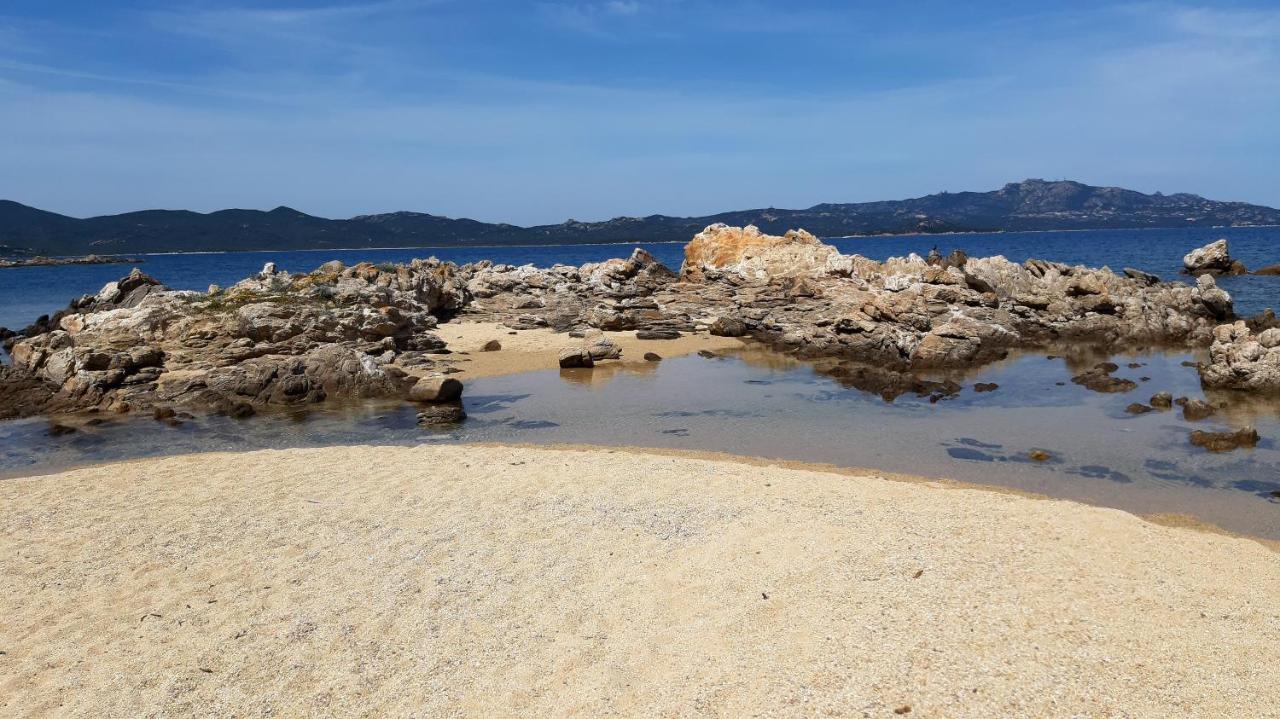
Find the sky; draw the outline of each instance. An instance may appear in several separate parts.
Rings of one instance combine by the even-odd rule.
[[[496,0],[370,0],[204,2],[200,0],[5,0],[0,5],[0,197],[79,217],[149,208],[194,209],[290,207],[330,218],[403,209],[524,225],[650,214],[698,215],[724,210],[907,198],[940,191],[989,190],[1026,178],[1063,179],[1280,206],[1280,5],[1274,3],[937,2],[614,0],[507,2]]]

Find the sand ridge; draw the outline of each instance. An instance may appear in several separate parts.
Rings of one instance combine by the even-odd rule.
[[[897,716],[954,717],[1027,716],[1271,716],[1280,693],[1269,674],[1280,656],[1280,560],[1254,541],[1151,524],[1121,511],[997,493],[788,468],[630,452],[463,446],[304,449],[179,456],[0,482],[0,617],[0,714],[94,716]]]

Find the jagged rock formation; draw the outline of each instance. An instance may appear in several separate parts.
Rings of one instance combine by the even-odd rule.
[[[1195,249],[1185,255],[1183,259],[1184,272],[1195,276],[1206,275],[1242,275],[1248,272],[1244,264],[1232,258],[1229,252],[1229,247],[1226,239],[1220,239],[1203,247]]]
[[[206,293],[169,291],[138,271],[10,339],[14,368],[0,376],[0,391],[23,399],[0,404],[10,415],[44,411],[185,406],[239,413],[258,407],[373,395],[411,397],[417,374],[429,373],[444,344],[432,331],[440,320],[453,317],[495,319],[515,328],[548,327],[582,334],[587,341],[560,358],[567,365],[586,366],[615,355],[590,330],[639,330],[664,334],[703,331],[750,336],[803,357],[830,357],[857,363],[834,370],[845,382],[891,397],[908,391],[938,399],[959,391],[959,384],[919,381],[911,370],[968,366],[1002,357],[1012,348],[1035,348],[1063,341],[1117,347],[1156,344],[1209,345],[1215,326],[1234,317],[1230,297],[1205,275],[1193,286],[1038,260],[1015,264],[1002,257],[904,257],[880,262],[838,252],[802,230],[772,237],[756,229],[713,225],[693,238],[679,275],[639,249],[629,257],[575,267],[516,267],[483,262],[460,266],[428,259],[387,268],[331,262],[304,276],[277,272],[274,265],[228,289]]]
[[[1254,333],[1243,320],[1215,328],[1213,342],[1210,348],[1210,361],[1200,368],[1202,384],[1206,387],[1243,390],[1272,393],[1280,392],[1280,328],[1273,327]]]
[[[38,382],[47,391],[41,399],[27,386],[22,405],[0,404],[0,411],[7,415],[92,409],[123,411],[159,406],[189,406],[245,414],[245,407],[315,403],[330,398],[400,395],[408,389],[405,368],[445,345],[432,331],[439,315],[451,314],[464,304],[465,292],[451,264],[415,261],[409,265],[383,269],[364,264],[346,269],[333,262],[308,275],[292,276],[267,270],[224,291],[205,293],[168,290],[136,269],[122,282],[109,284],[97,295],[77,299],[66,311],[24,331],[25,338],[10,341],[14,375],[6,384]]]

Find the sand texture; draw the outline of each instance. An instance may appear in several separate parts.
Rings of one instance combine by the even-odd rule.
[[[1280,555],[1251,540],[1152,524],[1120,511],[985,491],[738,463],[612,451],[459,446],[355,447],[186,456],[101,466],[0,484],[0,716],[314,716],[479,717],[605,716],[1100,717],[1268,717],[1280,713]]]
[[[460,371],[456,376],[464,381],[469,378],[505,375],[537,370],[557,369],[560,350],[566,347],[583,345],[584,341],[546,328],[515,331],[496,322],[453,321],[439,325],[436,332],[455,354],[438,357],[439,361]],[[740,348],[746,345],[742,339],[714,336],[706,333],[686,334],[673,340],[638,340],[634,331],[603,333],[624,350],[621,360],[603,360],[596,366],[603,371],[650,364],[642,358],[646,352],[652,352],[666,358],[696,353],[701,350],[720,351]],[[497,340],[502,346],[501,350],[490,352],[480,351],[489,340]]]

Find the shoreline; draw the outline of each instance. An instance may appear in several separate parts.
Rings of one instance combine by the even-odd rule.
[[[22,715],[54,711],[103,715],[205,712],[259,717],[288,706],[302,712],[438,715],[656,715],[696,705],[729,716],[760,706],[892,716],[904,706],[923,718],[961,714],[1240,715],[1280,699],[1266,673],[1278,658],[1270,601],[1280,589],[1275,550],[1249,540],[1152,524],[1126,512],[925,482],[886,481],[887,477],[634,452],[467,445],[276,450],[169,457],[1,482],[0,567],[10,579],[0,591],[1,706]]]

